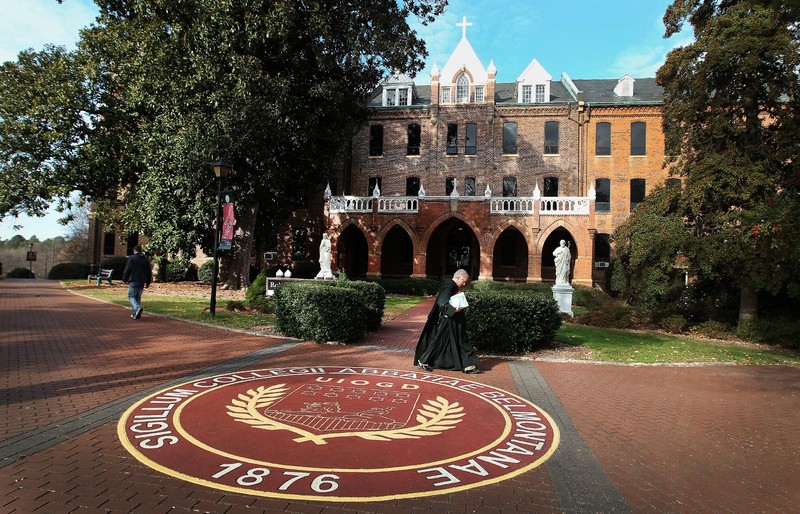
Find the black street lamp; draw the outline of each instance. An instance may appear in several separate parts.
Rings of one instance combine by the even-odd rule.
[[[219,266],[217,253],[220,241],[221,223],[222,179],[230,173],[232,166],[222,159],[215,162],[211,165],[218,182],[218,191],[216,205],[216,216],[215,233],[213,255],[213,266],[212,283],[210,305],[210,314],[213,319],[215,317],[216,303],[217,278],[219,271]]]

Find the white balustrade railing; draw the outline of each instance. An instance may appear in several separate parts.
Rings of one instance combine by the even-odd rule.
[[[534,212],[534,204],[535,200],[533,198],[519,197],[500,197],[490,199],[490,213],[508,213],[531,214]]]
[[[490,214],[514,214],[529,215],[535,213],[537,205],[539,215],[588,215],[590,211],[590,199],[586,197],[547,197],[543,198],[525,197],[497,197],[493,198],[469,197],[458,197],[462,200],[479,201],[489,200]],[[393,197],[378,197],[334,196],[330,198],[329,209],[331,213],[362,213],[373,212],[373,202],[377,201],[378,213],[415,213],[419,211],[419,201],[441,201],[454,200],[450,197],[419,197],[415,196]]]
[[[378,200],[378,212],[385,213],[416,213],[419,209],[419,197],[405,196],[407,197],[380,197]]]
[[[589,198],[585,197],[549,197],[540,199],[540,215],[588,215],[590,211],[589,206]]]
[[[329,203],[329,212],[334,213],[343,213],[352,212],[361,213],[372,212],[373,201],[373,197],[339,196],[331,196]]]

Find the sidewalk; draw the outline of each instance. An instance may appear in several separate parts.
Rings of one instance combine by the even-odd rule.
[[[0,280],[0,513],[153,513],[180,512],[251,513],[255,512],[344,513],[669,512],[800,512],[800,369],[776,366],[642,367],[490,359],[483,363],[487,373],[468,378],[525,397],[549,413],[559,427],[562,442],[543,466],[495,484],[442,495],[373,502],[330,502],[277,499],[238,494],[185,482],[139,463],[121,446],[115,422],[128,407],[145,396],[193,378],[249,369],[333,365],[412,370],[413,349],[430,306],[430,300],[401,315],[357,345],[337,346],[237,333],[146,314],[138,321],[131,320],[126,309],[74,295],[49,280]]]

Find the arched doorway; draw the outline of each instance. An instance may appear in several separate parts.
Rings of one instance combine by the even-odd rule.
[[[493,269],[492,274],[495,280],[501,280],[526,281],[528,273],[528,245],[522,233],[516,228],[512,226],[504,230],[497,239],[493,251]]]
[[[398,277],[410,277],[413,272],[413,257],[414,251],[413,244],[411,239],[405,230],[396,224],[386,235],[382,245],[381,256],[381,276],[385,278]]]
[[[560,244],[560,240],[565,240],[571,252],[570,277],[570,282],[573,280],[575,263],[578,253],[578,248],[570,232],[562,227],[559,227],[550,234],[545,241],[542,250],[542,280],[545,282],[555,282],[555,266],[553,253]]]
[[[366,238],[360,230],[354,225],[349,225],[341,234],[338,239],[336,246],[336,261],[338,268],[344,271],[349,278],[365,278],[367,273],[368,265],[368,247]]]
[[[473,280],[479,276],[480,248],[477,238],[469,226],[458,218],[451,218],[437,227],[429,239],[426,262],[426,276],[438,279],[452,276],[457,269],[464,268]]]

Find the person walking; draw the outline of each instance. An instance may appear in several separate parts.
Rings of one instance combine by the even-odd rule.
[[[128,297],[132,307],[131,314],[131,318],[136,319],[140,319],[143,309],[141,305],[141,296],[144,288],[148,288],[152,280],[152,271],[150,262],[144,254],[140,245],[136,245],[133,250],[134,253],[128,257],[123,271],[122,282],[128,284]]]
[[[479,360],[467,336],[466,317],[464,312],[466,300],[457,301],[464,296],[458,293],[469,282],[469,276],[465,269],[458,269],[451,279],[445,280],[440,288],[436,301],[429,314],[415,350],[415,364],[427,372],[435,369],[463,371],[468,374],[478,374],[483,372],[479,369]]]

